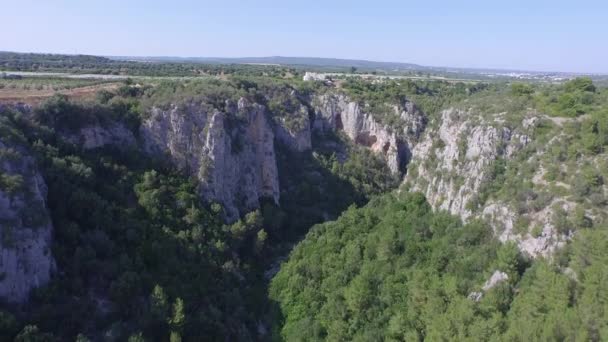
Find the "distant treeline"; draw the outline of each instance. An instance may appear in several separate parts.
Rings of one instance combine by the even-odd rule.
[[[273,57],[247,58],[189,58],[167,57],[105,57],[85,55],[46,54],[30,53],[0,52],[0,70],[11,71],[54,72],[66,72],[82,74],[126,75],[135,76],[167,76],[182,77],[206,75],[228,75],[237,74],[241,76],[301,77],[305,71],[346,73],[351,74],[406,75],[413,76],[440,76],[452,78],[480,78],[479,74],[468,74],[438,71],[433,71],[429,68],[412,64],[321,58]]]
[[[202,63],[198,62],[149,62],[114,60],[109,58],[96,56],[81,55],[45,54],[30,53],[0,52],[0,70],[11,71],[46,72],[65,72],[83,74],[96,74],[142,76],[181,76],[222,75],[235,74],[251,76],[285,77],[287,75],[298,75],[297,69],[288,67],[265,65]]]

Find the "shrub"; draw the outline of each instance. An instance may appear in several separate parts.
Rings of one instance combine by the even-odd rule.
[[[511,85],[511,93],[516,96],[529,96],[534,93],[534,89],[528,84],[522,83],[515,83]]]
[[[570,92],[582,91],[589,92],[595,92],[596,88],[591,79],[587,77],[578,77],[565,83],[564,86],[565,91]]]
[[[18,174],[12,175],[4,173],[0,173],[0,190],[7,192],[12,195],[16,194],[17,192],[22,191],[24,184],[22,176]]]

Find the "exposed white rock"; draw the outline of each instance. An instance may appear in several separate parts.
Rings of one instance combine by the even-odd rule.
[[[304,76],[303,77],[303,81],[325,81],[327,77],[325,74],[316,73],[312,72],[306,72]]]
[[[55,267],[55,262],[50,250],[51,238],[53,227],[46,207],[47,189],[46,185],[36,166],[34,159],[25,148],[5,141],[0,141],[0,150],[11,149],[19,154],[12,157],[1,157],[0,162],[0,173],[14,177],[20,177],[22,186],[17,190],[0,189],[0,298],[10,302],[22,302],[26,301],[31,290],[48,282]]]
[[[515,241],[522,252],[527,255],[532,257],[543,256],[548,257],[557,249],[561,248],[565,243],[569,237],[556,231],[552,221],[553,209],[553,204],[561,202],[563,210],[570,211],[574,208],[574,203],[564,202],[555,199],[552,204],[529,216],[530,221],[529,226],[540,226],[540,231],[537,236],[533,236],[529,231],[524,234],[518,233],[514,231],[514,224],[518,216],[508,204],[491,201],[483,208],[483,216],[493,227],[497,236],[501,242]]]
[[[468,298],[476,302],[480,301],[485,293],[498,285],[503,282],[508,281],[509,277],[506,273],[498,270],[496,270],[489,279],[485,282],[480,291],[471,292],[468,296]]]
[[[442,112],[441,121],[438,129],[426,132],[422,140],[413,150],[413,164],[416,169],[414,178],[409,171],[406,181],[411,183],[413,190],[423,192],[431,204],[438,209],[446,210],[465,219],[469,218],[473,213],[467,205],[479,191],[490,170],[491,164],[499,157],[509,157],[528,143],[529,139],[519,133],[513,132],[507,128],[497,128],[489,124],[477,124],[473,113],[453,109],[449,109]]]
[[[468,296],[469,299],[474,301],[477,302],[481,300],[483,296],[483,292],[479,291],[473,291],[475,292],[471,292]]]
[[[181,107],[174,106],[167,110],[156,108],[151,111],[150,116],[141,126],[141,133],[145,149],[151,153],[165,152],[178,166],[198,178],[202,195],[205,200],[218,202],[224,205],[228,221],[236,220],[239,216],[259,207],[259,197],[268,197],[278,203],[279,199],[278,175],[274,147],[274,133],[266,115],[264,107],[241,98],[237,104],[226,102],[226,113],[215,110],[210,113],[205,105],[193,104]]]
[[[373,151],[384,157],[391,171],[395,174],[399,174],[402,170],[410,155],[410,149],[417,141],[426,124],[426,118],[408,101],[402,111],[397,106],[393,107],[394,115],[402,120],[403,131],[399,131],[381,123],[363,109],[359,103],[352,101],[344,95],[338,94],[329,94],[315,97],[313,103],[316,113],[313,129],[320,131],[341,130],[357,144],[369,147]]]
[[[151,154],[164,153],[171,157],[172,161],[181,169],[185,169],[192,173],[197,171],[200,166],[201,152],[205,146],[206,132],[206,127],[209,115],[205,107],[195,104],[189,104],[182,106],[172,106],[166,110],[159,108],[152,108],[148,119],[143,121],[140,130],[144,150]]]
[[[302,121],[300,125],[294,129],[295,128],[289,128],[285,121],[285,118],[281,118],[274,128],[277,140],[278,140],[292,150],[300,152],[310,150],[312,146],[311,127],[308,110],[304,105],[300,105],[297,113],[292,113],[291,115],[296,116]]]
[[[427,117],[418,109],[414,103],[406,99],[400,106],[393,106],[393,110],[398,113],[400,118],[403,122],[403,136],[411,149],[419,140],[426,128],[427,122]]]
[[[497,270],[492,274],[492,275],[484,284],[482,287],[482,291],[486,292],[493,288],[499,284],[509,279],[508,275],[504,272]]]
[[[522,125],[524,129],[528,129],[536,127],[540,121],[540,118],[537,116],[526,117],[522,122]]]
[[[532,257],[549,255],[557,248],[563,245],[567,237],[557,233],[551,221],[553,212],[550,205],[539,211],[529,215],[530,227],[538,226],[540,230],[535,237],[529,232],[522,235],[514,230],[515,223],[520,215],[506,203],[495,201],[489,201],[479,208],[469,204],[479,192],[490,173],[492,164],[498,158],[511,159],[532,140],[523,132],[492,124],[489,120],[468,111],[449,109],[442,112],[441,120],[437,129],[427,131],[422,140],[413,150],[413,160],[405,180],[412,190],[423,192],[434,208],[447,211],[460,217],[466,221],[474,217],[483,218],[489,222],[500,241],[515,241],[522,252]],[[523,129],[532,129],[539,120],[535,117],[527,117],[522,122]],[[565,205],[564,210],[569,211],[572,205]],[[542,179],[542,175],[533,178],[538,182]]]
[[[259,197],[267,197],[279,202],[279,185],[274,144],[275,139],[293,151],[303,152],[312,148],[312,131],[322,132],[343,130],[355,143],[369,147],[373,151],[383,156],[392,172],[399,174],[410,156],[409,148],[416,144],[426,124],[426,117],[408,100],[401,105],[392,107],[393,115],[403,121],[399,132],[376,120],[371,114],[365,113],[359,104],[340,94],[329,94],[314,97],[311,101],[314,121],[310,121],[308,100],[297,99],[301,103],[294,112],[284,116],[275,116],[272,121],[264,106],[242,98],[236,103],[229,101],[225,103],[223,111],[219,111],[204,103],[191,103],[165,108],[152,108],[140,128],[140,135],[144,149],[151,154],[165,154],[181,169],[186,171],[199,180],[201,193],[205,200],[218,202],[224,205],[229,220],[233,220],[245,213],[259,207]],[[290,96],[298,97],[293,91]]]
[[[238,110],[247,120],[244,132],[230,132],[225,127],[225,117],[223,113],[217,112],[212,116],[209,126],[206,142],[206,151],[210,161],[208,170],[200,170],[205,172],[206,176],[199,174],[199,178],[203,184],[203,191],[207,198],[227,205],[229,217],[233,218],[259,207],[259,197],[270,197],[278,204],[279,198],[278,172],[276,162],[274,147],[274,136],[271,127],[266,118],[264,108],[257,104],[252,104],[242,98],[238,105]],[[245,140],[240,143],[239,152],[233,144],[233,137],[229,133],[238,135]],[[239,208],[241,212],[233,210]]]

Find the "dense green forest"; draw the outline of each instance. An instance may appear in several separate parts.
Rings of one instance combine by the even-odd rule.
[[[500,244],[492,237],[491,230],[480,221],[463,225],[457,218],[441,213],[434,213],[421,194],[401,192],[377,198],[363,208],[350,208],[338,220],[315,226],[303,241],[292,252],[289,260],[273,280],[270,295],[280,307],[276,312],[275,339],[291,341],[341,340],[356,341],[395,341],[444,340],[472,341],[489,340],[524,341],[605,340],[608,336],[608,286],[603,279],[608,271],[607,256],[608,234],[605,229],[588,230],[579,234],[558,260],[526,260],[513,244]],[[508,274],[509,279],[488,290],[477,302],[470,294],[479,291],[485,280],[497,269]]]

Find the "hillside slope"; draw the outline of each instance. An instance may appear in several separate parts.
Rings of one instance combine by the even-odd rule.
[[[275,314],[275,339],[282,340],[418,341],[423,340],[470,341],[605,340],[608,332],[606,302],[598,299],[608,296],[608,285],[602,280],[607,270],[605,249],[608,245],[607,230],[589,230],[579,233],[559,264],[551,263],[541,258],[528,263],[514,244],[499,244],[486,225],[478,221],[463,225],[458,218],[444,213],[434,213],[422,195],[403,192],[399,195],[389,194],[371,201],[366,207],[346,211],[338,220],[315,226],[303,241],[296,247],[271,284],[270,295],[278,304]]]

